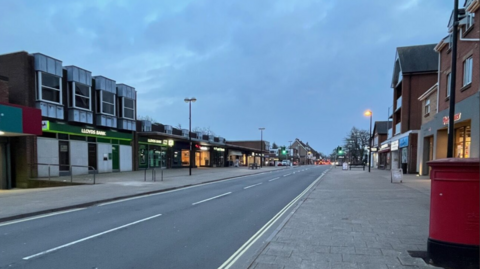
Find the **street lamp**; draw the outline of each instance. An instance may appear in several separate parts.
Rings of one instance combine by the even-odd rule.
[[[290,144],[289,149],[289,153],[291,164],[292,166],[293,164],[293,158],[292,153],[291,155],[292,150],[291,146],[293,141],[288,141]]]
[[[368,170],[370,173],[371,167],[371,146],[372,140],[371,142],[372,134],[372,116],[373,114],[371,110],[367,110],[364,114],[366,116],[370,117],[370,124],[369,141],[369,155],[368,166],[369,164]]]
[[[191,130],[191,104],[197,100],[195,97],[191,97],[193,98],[186,98],[183,100],[187,103],[189,103],[189,143],[190,147],[189,152],[189,174],[191,177],[192,173],[192,149]]]
[[[266,128],[262,127],[258,129],[261,131],[261,148],[260,146],[261,150],[260,157],[261,162],[260,163],[260,167],[263,167],[263,160],[264,162],[263,157],[263,130],[266,130],[264,129]]]

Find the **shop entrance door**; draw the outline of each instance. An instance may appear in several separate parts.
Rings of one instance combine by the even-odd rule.
[[[59,166],[60,164],[59,170],[62,171],[69,171],[70,169],[69,146],[69,142],[67,141],[59,141]]]
[[[398,169],[399,167],[399,151],[393,151],[392,154],[392,164],[391,168],[394,169]]]
[[[0,189],[7,189],[7,169],[6,156],[6,152],[5,148],[6,148],[3,143],[0,143]]]
[[[89,169],[90,171],[93,167],[96,171],[97,169],[97,145],[94,143],[89,143],[88,146],[88,166],[90,166]]]
[[[195,152],[195,165],[196,167],[200,167],[200,161],[201,159],[200,154],[201,156],[200,152]]]
[[[112,170],[114,170],[118,171],[119,169],[119,145],[112,145]]]

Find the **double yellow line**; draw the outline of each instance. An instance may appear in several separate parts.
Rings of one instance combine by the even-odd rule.
[[[258,239],[262,237],[265,232],[270,228],[299,200],[328,172],[328,170],[323,173],[313,182],[301,193],[288,204],[269,221],[258,231],[243,245],[226,261],[217,269],[227,269],[231,267]]]

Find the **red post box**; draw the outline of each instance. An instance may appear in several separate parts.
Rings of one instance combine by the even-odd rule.
[[[440,159],[428,162],[428,165],[432,168],[430,177],[431,179],[431,190],[430,223],[429,229],[428,250],[429,256],[435,264],[457,268],[470,268],[470,265],[478,266],[479,262],[479,211],[480,197],[479,199],[480,163],[479,158],[470,158],[464,159],[450,158],[448,159]]]

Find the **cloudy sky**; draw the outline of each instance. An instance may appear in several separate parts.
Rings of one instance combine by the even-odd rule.
[[[439,42],[446,34],[446,27],[454,1],[442,0],[175,0],[98,0],[94,1],[58,0],[0,0],[0,54],[23,50],[33,53],[40,52],[61,60],[64,65],[76,65],[92,72],[135,87],[138,92],[138,115],[151,117],[164,124],[188,126],[188,107],[182,99],[195,96],[198,100],[193,106],[193,126],[207,127],[228,140],[252,140],[260,138],[259,127],[265,127],[264,138],[269,141],[287,145],[289,140],[300,138],[321,152],[328,153],[339,144],[352,126],[368,129],[370,121],[362,115],[365,109],[373,109],[375,120],[386,120],[388,108],[393,102],[390,84],[396,47]]]

